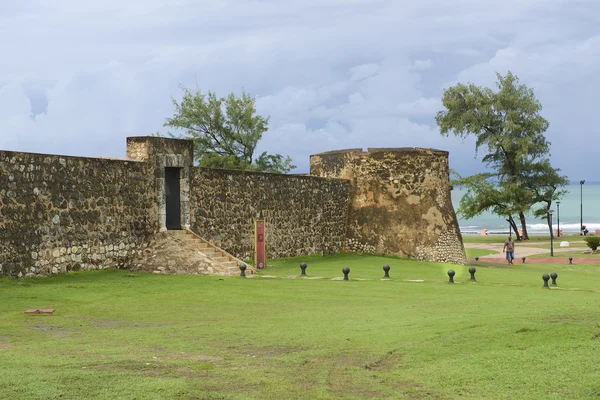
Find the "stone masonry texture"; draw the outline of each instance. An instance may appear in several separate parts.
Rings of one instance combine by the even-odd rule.
[[[427,149],[378,149],[337,151],[311,156],[311,175],[286,175],[230,170],[200,168],[193,165],[193,141],[144,136],[127,138],[127,157],[122,159],[92,158],[0,151],[0,275],[20,277],[81,270],[112,268],[133,268],[157,252],[165,259],[170,237],[159,233],[165,230],[165,168],[180,168],[180,190],[181,228],[190,230],[239,259],[252,259],[254,252],[254,221],[262,217],[266,222],[266,259],[314,254],[327,254],[345,250],[405,256],[423,260],[459,263],[466,262],[461,237],[449,194],[447,152]],[[178,253],[176,262],[200,265],[196,255],[190,252],[189,257]],[[205,260],[201,271],[208,272],[209,260]]]
[[[287,175],[202,168],[195,168],[191,189],[193,209],[192,216],[192,230],[208,240],[217,244],[237,257],[243,259],[252,259],[254,252],[254,221],[262,215],[265,221],[265,244],[267,256],[271,258],[290,257],[311,254],[325,254],[334,253],[343,249],[346,231],[347,208],[349,203],[348,192],[348,182],[340,179],[325,179],[311,176]]]
[[[156,230],[156,217],[152,212],[154,194],[148,184],[148,164],[138,162],[76,157],[56,156],[1,151],[0,156],[0,256],[1,274],[18,276],[126,266],[129,259],[137,254],[141,244]]]
[[[334,151],[311,156],[311,176],[346,178],[350,183],[351,204],[348,211],[347,250],[354,251],[408,257],[420,260],[464,264],[466,260],[462,238],[450,196],[448,153],[444,151],[414,148],[370,149],[364,153],[361,149]]]

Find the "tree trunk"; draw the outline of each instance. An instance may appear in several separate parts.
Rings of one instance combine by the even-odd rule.
[[[517,240],[521,240],[521,238],[519,235],[517,226],[512,216],[509,216],[509,220],[508,218],[507,220],[512,228],[516,237],[517,237]]]
[[[523,212],[520,212],[519,215],[522,228],[523,235],[522,236],[522,240],[529,240],[526,224],[525,216]]]
[[[552,227],[551,222],[549,214],[547,217],[547,221],[550,233],[550,237],[554,238],[553,230]]]

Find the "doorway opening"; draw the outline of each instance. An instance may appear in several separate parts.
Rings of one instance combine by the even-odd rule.
[[[166,197],[165,201],[166,209],[166,226],[167,230],[181,230],[181,213],[180,190],[180,180],[181,168],[167,167],[165,169],[165,193]]]

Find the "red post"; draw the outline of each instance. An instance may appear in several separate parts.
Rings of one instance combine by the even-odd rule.
[[[256,220],[255,223],[255,266],[259,269],[265,268],[267,264],[266,265],[265,246],[265,225],[264,220]]]

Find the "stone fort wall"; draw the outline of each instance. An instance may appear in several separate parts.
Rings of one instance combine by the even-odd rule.
[[[129,259],[136,255],[143,243],[157,228],[157,220],[153,198],[153,191],[148,180],[149,164],[132,161],[59,156],[0,151],[0,274],[13,276],[126,266]]]
[[[191,141],[153,137],[133,137],[127,139],[127,159],[88,158],[0,151],[0,275],[20,276],[106,268],[126,268],[135,263],[157,232],[165,230],[165,167],[180,168],[181,212],[181,228],[189,228],[239,258],[253,258],[254,221],[261,213],[267,222],[266,240],[267,256],[271,258],[311,254],[322,254],[342,250],[345,237],[345,223],[348,200],[348,182],[341,180],[313,177],[207,169],[193,166],[193,145]]]
[[[350,184],[351,203],[348,212],[347,248],[351,251],[359,251],[395,255],[421,260],[465,264],[466,260],[462,238],[450,196],[448,153],[444,151],[417,148],[375,149],[355,149],[327,152],[311,156],[311,175],[347,179]]]
[[[193,206],[191,226],[193,230],[206,239],[216,244],[242,259],[252,259],[254,252],[254,222],[261,214],[266,222],[265,243],[267,256],[271,258],[290,257],[312,254],[329,254],[342,250],[345,241],[347,209],[349,203],[348,192],[348,182],[340,179],[325,179],[311,176],[287,175],[241,171],[200,168],[195,168],[191,184],[192,202]]]
[[[0,151],[0,275],[19,276],[105,268],[127,268],[134,264],[158,232],[166,230],[165,168],[179,168],[181,228],[192,230],[240,259],[254,258],[254,220],[262,216],[266,221],[266,242],[267,258],[289,257],[310,254],[327,254],[342,250],[369,252],[412,257],[421,260],[462,263],[466,261],[456,217],[450,200],[447,153],[429,149],[379,149],[338,151],[311,156],[311,176],[274,174],[193,167],[193,145],[192,141],[152,137],[127,138],[127,157],[122,159],[89,158]]]

